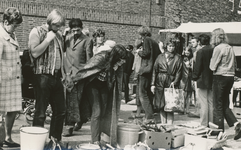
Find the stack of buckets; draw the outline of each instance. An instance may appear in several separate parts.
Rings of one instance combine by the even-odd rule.
[[[45,145],[46,139],[48,134],[48,130],[44,128],[40,127],[22,127],[20,130],[20,140],[21,150],[43,150]]]
[[[117,136],[117,140],[118,146],[119,147],[122,149],[127,145],[136,145],[134,144],[138,143],[139,139],[139,134],[143,133],[141,132],[140,131],[140,126],[134,124],[122,123],[123,124],[118,124]]]

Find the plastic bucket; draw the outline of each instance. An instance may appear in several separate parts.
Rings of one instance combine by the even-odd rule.
[[[117,140],[118,146],[122,149],[127,145],[133,145],[137,143],[138,143],[139,135],[141,133],[140,130],[140,126],[133,124],[128,124],[122,123],[124,124],[120,124],[118,125],[117,136]]]
[[[48,134],[48,130],[44,128],[40,127],[22,127],[20,130],[20,140],[21,150],[43,150],[45,145],[46,139]]]

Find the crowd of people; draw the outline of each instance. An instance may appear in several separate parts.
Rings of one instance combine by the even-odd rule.
[[[110,136],[111,145],[116,145],[118,119],[123,91],[125,95],[125,103],[129,102],[129,91],[128,87],[130,75],[134,70],[134,79],[137,83],[136,94],[137,113],[135,117],[139,117],[142,110],[145,114],[143,124],[151,124],[154,120],[154,114],[159,114],[163,124],[174,124],[174,112],[168,112],[164,111],[165,103],[165,97],[164,92],[165,88],[173,87],[184,90],[185,113],[189,113],[192,94],[195,92],[196,101],[200,104],[199,108],[201,125],[208,127],[210,122],[216,124],[218,128],[224,130],[224,118],[230,127],[234,125],[235,133],[234,140],[241,138],[241,125],[235,117],[229,106],[229,94],[234,82],[236,63],[235,55],[222,28],[214,29],[211,36],[204,34],[192,38],[190,45],[183,49],[185,40],[176,34],[162,42],[158,43],[153,39],[150,28],[146,26],[139,27],[137,31],[138,37],[135,42],[134,46],[130,45],[125,46],[114,41],[106,39],[104,30],[98,29],[91,35],[87,29],[83,30],[83,24],[80,18],[73,18],[68,23],[68,28],[62,33],[60,29],[65,25],[65,16],[59,11],[55,9],[47,16],[46,24],[34,27],[29,34],[29,52],[34,74],[33,78],[34,94],[36,100],[34,118],[32,126],[44,127],[44,122],[46,118],[45,111],[50,103],[53,113],[49,133],[49,138],[54,139],[56,143],[61,143],[62,136],[71,136],[73,132],[81,129],[82,124],[90,120],[92,144],[100,145],[101,131]],[[6,112],[5,120],[6,136],[3,145],[9,147],[16,147],[20,146],[13,141],[11,135],[16,113],[22,109],[21,82],[21,66],[19,54],[19,46],[14,31],[23,21],[21,13],[17,8],[10,7],[5,10],[0,28],[0,112]]]

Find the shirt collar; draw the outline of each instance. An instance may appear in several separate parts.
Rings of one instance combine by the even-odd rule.
[[[0,36],[1,36],[5,39],[7,40],[5,41],[9,41],[13,44],[17,46],[19,46],[18,42],[17,42],[15,34],[13,33],[15,37],[15,39],[12,39],[8,32],[5,30],[2,23],[0,23],[0,34],[1,32]]]

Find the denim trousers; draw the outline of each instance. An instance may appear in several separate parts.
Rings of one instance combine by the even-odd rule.
[[[211,89],[205,89],[197,88],[199,101],[201,106],[200,111],[200,119],[201,125],[208,127],[208,123],[211,122],[213,122],[213,93]]]
[[[60,75],[56,76],[51,75],[47,74],[38,74],[34,75],[34,88],[36,101],[35,106],[35,111],[33,123],[33,126],[37,126],[44,127],[44,122],[46,118],[46,114],[45,113],[48,105],[50,104],[52,109],[52,114],[50,128],[49,135],[49,139],[52,136],[58,140],[61,140],[62,133],[65,116],[66,111],[66,107],[64,95],[64,90],[63,85],[60,78]]]
[[[106,107],[107,107],[108,91],[108,86],[106,81],[101,81],[97,79],[95,79],[89,83],[86,88],[86,93],[91,106],[92,113],[91,116],[91,138],[93,143],[97,141],[100,141],[101,125],[101,119],[105,113]]]
[[[229,126],[229,127],[233,126],[236,121],[237,123],[237,120],[234,115],[232,111],[229,107],[229,97],[230,91],[233,85],[234,81],[234,77],[230,76],[213,75],[213,102],[214,110],[213,114],[214,118],[213,119],[213,123],[219,126],[219,128],[224,130],[224,118],[225,118]]]
[[[147,74],[149,75],[139,75],[138,78],[138,84],[137,89],[138,87],[137,91],[138,89],[139,98],[141,105],[145,112],[145,118],[148,119],[153,119],[153,109],[152,102],[153,96],[150,89],[151,88],[150,83],[151,85],[151,75]]]
[[[129,98],[129,81],[130,75],[129,75],[126,73],[124,73],[123,76],[123,87],[122,92],[124,92],[125,101],[126,103],[130,101]]]

